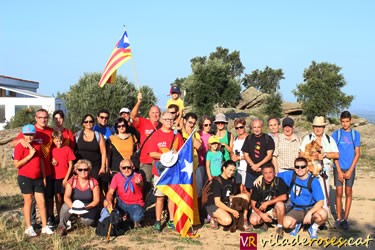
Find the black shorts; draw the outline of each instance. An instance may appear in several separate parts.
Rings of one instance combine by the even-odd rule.
[[[43,180],[42,178],[34,179],[23,176],[18,176],[18,184],[20,188],[22,194],[45,193],[44,192]]]
[[[53,180],[54,184],[54,194],[64,194],[65,190],[62,184],[64,179],[62,178],[63,179],[59,179]]]
[[[208,214],[212,217],[213,217],[213,214],[217,211],[218,207],[214,204],[210,204],[212,205],[206,205],[206,210]]]

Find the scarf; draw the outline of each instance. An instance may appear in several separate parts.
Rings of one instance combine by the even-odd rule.
[[[131,181],[132,177],[134,176],[134,172],[132,172],[132,174],[127,177],[126,177],[121,173],[123,172],[120,172],[122,176],[123,176],[125,180],[124,185],[124,189],[125,193],[126,193],[130,185],[130,189],[133,194],[134,192],[134,186],[132,182]]]

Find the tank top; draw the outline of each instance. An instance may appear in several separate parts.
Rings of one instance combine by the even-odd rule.
[[[83,137],[83,131],[80,135],[76,144],[77,148],[77,150],[76,154],[77,160],[81,159],[85,159],[89,160],[92,164],[92,169],[90,173],[90,175],[96,179],[98,178],[98,174],[101,166],[101,156],[100,147],[95,134],[93,140],[89,142],[84,140]]]

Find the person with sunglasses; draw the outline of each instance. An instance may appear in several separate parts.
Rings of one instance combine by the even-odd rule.
[[[81,201],[84,205],[80,214],[80,219],[82,224],[89,226],[93,225],[98,214],[98,206],[100,199],[100,190],[97,179],[91,177],[90,174],[92,167],[91,162],[85,159],[80,159],[74,166],[74,171],[76,175],[70,178],[65,188],[64,203],[61,208],[60,215],[60,221],[58,226],[56,232],[59,236],[63,236],[66,232],[67,224],[68,221],[71,217],[71,210],[73,206],[73,202],[77,200]]]
[[[83,129],[76,133],[76,159],[86,159],[91,162],[92,166],[91,176],[96,179],[97,179],[100,185],[100,189],[106,191],[105,182],[102,181],[100,177],[106,173],[106,146],[104,138],[102,134],[98,132],[93,130],[93,127],[95,122],[94,117],[90,114],[85,114],[82,120]]]
[[[307,160],[302,157],[297,157],[294,162],[294,171],[287,171],[277,174],[289,187],[290,199],[290,206],[288,206],[283,221],[283,227],[287,230],[291,230],[290,235],[296,237],[302,225],[309,226],[308,231],[311,238],[318,238],[317,234],[319,226],[323,225],[326,221],[328,217],[327,211],[323,208],[324,202],[324,198],[323,191],[319,182],[308,170],[307,165]]]
[[[114,193],[117,192],[117,201],[116,206],[123,214],[128,215],[134,224],[134,228],[142,227],[140,223],[144,216],[143,184],[142,175],[134,172],[135,168],[131,160],[127,159],[121,161],[118,167],[121,170],[113,176],[109,189],[106,196],[107,208],[110,212],[114,208],[113,203]]]
[[[167,108],[167,112],[171,114],[172,114],[174,120],[173,127],[171,128],[180,130],[182,128],[183,124],[183,120],[178,118],[180,117],[179,106],[175,104],[170,104]]]
[[[110,115],[109,111],[105,109],[101,109],[97,114],[97,123],[94,125],[93,130],[101,133],[106,141],[108,140],[111,135],[115,133],[115,130],[108,124],[109,118],[110,120]]]
[[[224,160],[225,161],[229,160],[231,158],[230,155],[233,151],[233,143],[234,139],[232,134],[227,130],[226,126],[228,122],[226,117],[224,114],[220,113],[215,116],[214,124],[215,122],[216,128],[216,132],[215,134],[219,139],[222,149]]]
[[[244,157],[244,154],[242,150],[242,147],[248,135],[249,135],[246,130],[246,123],[245,119],[241,118],[237,118],[234,122],[234,126],[236,130],[237,135],[234,140],[233,145],[233,151],[231,155],[231,159],[236,162],[237,166],[236,181],[237,184],[240,184],[245,185],[246,177],[247,163]]]

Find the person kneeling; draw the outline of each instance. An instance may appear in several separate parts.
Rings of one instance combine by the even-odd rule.
[[[282,226],[285,213],[285,203],[287,199],[288,188],[283,180],[275,176],[275,169],[273,163],[267,163],[262,166],[262,175],[263,177],[260,186],[255,186],[253,187],[250,200],[251,200],[251,205],[253,212],[250,217],[250,222],[253,226],[262,225],[262,227],[265,231],[269,228],[266,223],[272,223],[274,219],[277,219],[277,226],[276,233],[281,239],[283,236],[283,230]]]
[[[57,230],[57,234],[61,236],[64,235],[68,226],[68,222],[72,214],[78,215],[82,224],[88,226],[92,226],[94,223],[98,213],[98,206],[100,198],[100,192],[99,185],[96,179],[90,177],[90,172],[92,168],[91,162],[87,160],[81,159],[74,166],[74,171],[77,175],[70,178],[65,188],[64,201],[65,202],[61,208],[60,215],[60,221]]]
[[[143,186],[143,182],[142,175],[134,172],[135,168],[131,160],[121,160],[119,168],[121,171],[113,176],[109,189],[106,196],[107,205],[107,209],[112,212],[113,206],[113,197],[116,190],[117,192],[117,202],[116,207],[125,214],[129,214],[130,218],[134,223],[134,228],[142,227],[140,223],[144,216]]]

